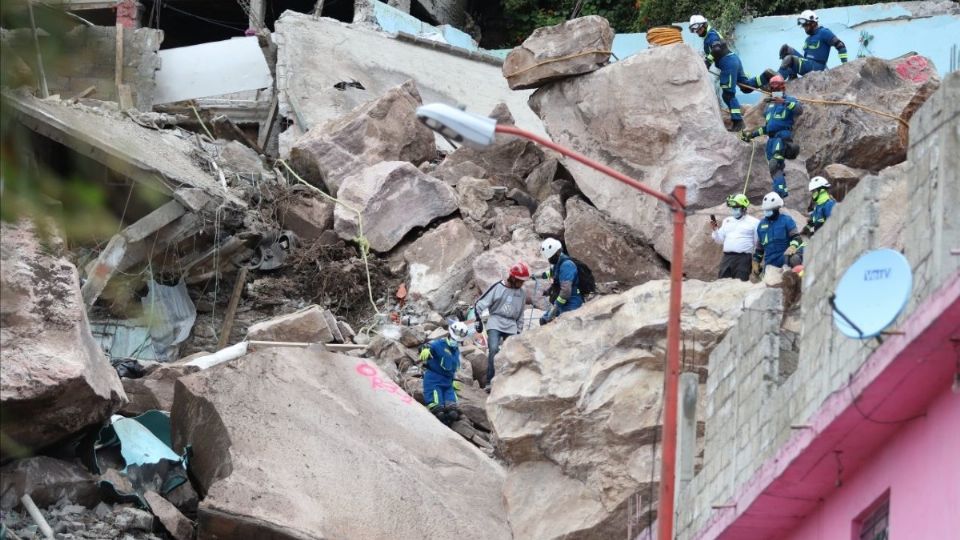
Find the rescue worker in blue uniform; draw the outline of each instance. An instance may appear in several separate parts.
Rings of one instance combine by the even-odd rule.
[[[827,179],[821,176],[816,176],[810,180],[808,187],[811,197],[811,205],[807,223],[801,232],[802,236],[795,238],[790,244],[785,253],[788,259],[788,264],[792,267],[803,264],[803,260],[807,239],[813,236],[825,223],[832,213],[833,208],[838,203],[830,194],[828,190],[831,187]]]
[[[551,272],[544,274],[543,279],[553,277],[554,281],[553,289],[557,297],[551,299],[553,304],[549,309],[540,319],[540,324],[545,325],[561,314],[578,309],[583,305],[584,299],[579,290],[579,282],[577,264],[562,251],[562,246],[558,239],[548,238],[541,243],[541,253],[553,266]]]
[[[772,92],[765,111],[765,126],[752,130],[744,130],[740,132],[741,141],[749,141],[761,135],[767,135],[768,139],[765,148],[765,153],[772,181],[773,189],[780,197],[788,197],[785,175],[785,159],[794,159],[799,149],[792,141],[794,119],[802,113],[802,106],[797,98],[785,95],[785,84],[783,78],[777,75],[768,82]]]
[[[705,64],[708,70],[715,61],[712,53],[712,46],[717,42],[723,40],[722,34],[710,25],[706,18],[698,14],[691,16],[688,28],[690,32],[695,34],[703,39],[703,47]]]
[[[783,200],[778,194],[771,192],[764,196],[762,203],[763,217],[757,227],[757,248],[754,254],[752,268],[754,276],[759,276],[765,266],[783,267],[787,262],[785,253],[791,242],[800,235],[795,220],[780,211],[783,206]]]
[[[824,71],[830,54],[830,48],[833,47],[837,49],[841,63],[845,63],[849,60],[845,44],[831,31],[825,27],[819,26],[818,18],[815,12],[811,10],[804,10],[798,19],[798,25],[802,26],[808,36],[805,41],[803,55],[785,43],[781,48],[779,54],[781,61],[781,66],[778,72],[784,79],[789,80],[806,74],[812,71]]]
[[[449,337],[442,337],[434,340],[421,350],[419,357],[424,364],[423,383],[424,400],[429,410],[442,422],[448,426],[460,418],[454,378],[460,366],[460,343],[470,335],[470,328],[465,322],[457,321],[450,324],[449,329]]]

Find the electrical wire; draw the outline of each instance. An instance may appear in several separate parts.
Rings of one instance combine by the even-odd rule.
[[[154,0],[151,9],[151,13],[156,8],[157,17],[156,18],[157,26],[159,26],[159,16],[160,10],[165,8],[182,15],[196,19],[207,23],[213,25],[240,32],[244,32],[247,28],[234,26],[240,24],[235,21],[231,21],[215,19],[195,14],[173,6],[168,2],[161,0]]]

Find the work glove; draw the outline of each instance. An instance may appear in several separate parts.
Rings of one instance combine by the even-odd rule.
[[[794,255],[797,251],[797,247],[793,245],[790,245],[785,251],[785,255],[789,257],[790,256]]]
[[[459,392],[462,388],[462,382],[458,380],[454,380],[452,385],[455,391]]]
[[[754,137],[753,132],[750,130],[745,129],[740,131],[739,136],[741,141],[747,142],[751,141]]]
[[[424,348],[420,351],[419,355],[419,359],[421,362],[425,362],[429,359],[430,355],[430,351],[429,348]]]

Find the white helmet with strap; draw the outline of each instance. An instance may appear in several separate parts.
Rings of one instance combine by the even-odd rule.
[[[548,260],[556,254],[562,248],[560,241],[556,239],[552,238],[546,238],[541,244],[541,253],[544,258]]]
[[[800,15],[798,19],[798,25],[803,25],[809,22],[818,23],[818,17],[814,11],[809,9],[803,11]]]
[[[707,19],[701,15],[695,14],[690,17],[688,29],[692,32],[695,32],[698,27],[705,25],[708,23]]]
[[[784,204],[782,198],[775,192],[771,192],[763,197],[762,202],[762,210],[766,211],[769,210],[773,210],[781,208]]]
[[[808,187],[808,191],[814,191],[823,188],[829,188],[830,184],[828,180],[821,176],[814,176],[810,181]]]
[[[457,321],[449,325],[449,334],[451,338],[458,342],[464,341],[470,335],[470,327],[465,322]]]

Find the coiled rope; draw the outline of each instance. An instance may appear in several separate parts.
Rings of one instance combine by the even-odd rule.
[[[649,29],[646,34],[646,38],[649,44],[657,46],[664,46],[683,42],[681,32],[681,28],[676,26],[662,26]]]

